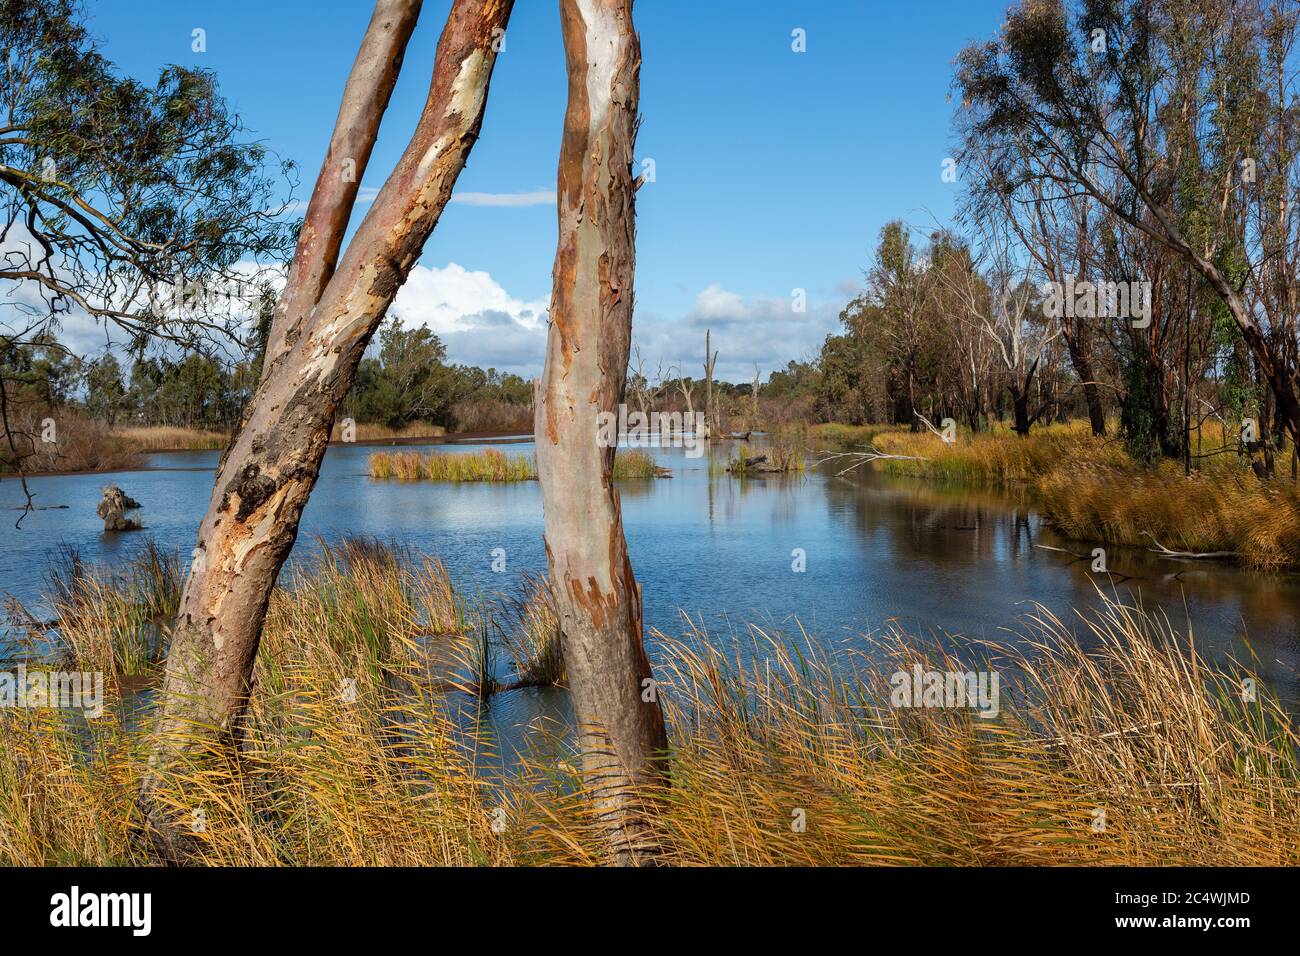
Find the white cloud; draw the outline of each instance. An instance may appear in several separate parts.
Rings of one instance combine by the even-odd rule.
[[[511,193],[467,192],[456,192],[452,196],[450,201],[467,205],[499,207],[519,207],[549,205],[555,205],[557,196],[554,190],[540,188],[532,191]]]
[[[757,364],[765,377],[792,359],[801,360],[816,355],[826,335],[839,329],[839,314],[848,296],[825,298],[809,297],[806,312],[795,312],[792,298],[746,297],[714,283],[699,292],[689,313],[671,320],[641,307],[634,318],[634,336],[650,369],[661,367],[666,376],[670,367],[680,364],[687,375],[701,375],[705,330],[711,330],[712,344],[719,353],[718,378],[736,382],[751,382]],[[487,271],[470,271],[454,262],[443,268],[415,267],[391,309],[408,328],[425,323],[446,343],[450,361],[515,372],[528,378],[540,374],[545,355],[548,303],[544,300],[524,301],[509,294]]]
[[[511,296],[487,271],[471,271],[453,262],[443,268],[416,266],[399,292],[390,312],[409,328],[426,324],[447,344],[449,361],[514,372],[529,377],[539,373],[544,359],[547,326],[546,315],[548,304],[546,300],[525,301]]]
[[[661,357],[665,368],[680,363],[686,375],[702,376],[705,331],[711,331],[711,345],[719,354],[716,376],[721,379],[736,382],[752,382],[755,364],[761,369],[764,378],[793,359],[802,360],[817,354],[825,337],[839,328],[839,314],[847,297],[818,300],[809,295],[804,313],[795,311],[793,298],[746,297],[713,284],[698,293],[693,308],[681,319],[667,320],[655,315],[638,314],[633,334],[649,364],[656,366]]]
[[[681,365],[686,375],[701,375],[705,330],[711,330],[713,347],[719,352],[718,378],[736,382],[750,382],[757,364],[765,377],[791,360],[816,355],[826,335],[839,329],[838,315],[848,297],[842,287],[822,298],[810,293],[805,312],[795,312],[793,297],[747,297],[714,283],[697,293],[693,306],[684,316],[668,318],[641,307],[634,318],[634,338],[650,368]],[[415,266],[389,310],[408,328],[427,324],[447,345],[449,361],[487,367],[531,377],[540,374],[545,355],[548,300],[524,300],[512,295],[486,271],[470,270],[454,262],[442,267]],[[125,340],[120,332],[77,311],[63,317],[58,334],[74,351],[88,355]],[[0,287],[0,329],[21,327],[27,312],[42,313],[38,291],[31,283],[8,283]],[[253,287],[260,278],[281,288],[284,276],[276,269],[241,262],[236,268]],[[251,308],[240,305],[238,294],[229,310],[242,321],[251,320]]]
[[[534,190],[509,193],[501,193],[474,191],[463,191],[452,193],[451,202],[467,205],[487,207],[521,207],[554,205],[556,201],[556,193],[554,189],[539,188]],[[357,205],[371,204],[380,193],[380,187],[361,185],[358,190],[355,201]],[[287,215],[304,213],[307,207],[307,200],[296,200],[283,205],[272,212],[276,215]]]

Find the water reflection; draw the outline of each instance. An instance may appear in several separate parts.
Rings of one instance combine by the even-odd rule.
[[[673,478],[619,483],[630,552],[643,592],[646,626],[681,635],[685,613],[716,637],[743,636],[748,621],[794,634],[799,624],[826,647],[863,647],[862,635],[892,621],[914,633],[1008,639],[1037,601],[1065,620],[1100,605],[1099,590],[1164,612],[1180,631],[1191,624],[1199,649],[1213,655],[1257,656],[1257,669],[1290,699],[1299,699],[1300,641],[1296,626],[1300,577],[1247,573],[1227,564],[1170,561],[1140,549],[1107,547],[1109,576],[1091,573],[1090,544],[1065,540],[1045,528],[1024,494],[959,488],[874,474],[863,469],[842,477],[809,474],[735,479],[716,472],[733,447],[719,446],[707,457],[690,458],[682,449],[652,449]],[[318,543],[358,534],[393,540],[419,553],[442,555],[462,593],[474,597],[516,593],[528,576],[544,573],[541,504],[536,483],[497,485],[376,482],[368,478],[368,447],[331,447],[304,518],[294,561],[310,556]],[[14,529],[22,489],[12,481],[0,482],[0,506],[11,519],[0,522],[0,591],[12,593],[41,615],[39,593],[45,564],[63,542],[79,549],[84,560],[123,563],[144,547],[144,535],[105,535],[93,511],[101,487],[112,480],[142,502],[148,531],[165,550],[188,554],[211,487],[217,452],[153,456],[151,471],[39,478],[30,482],[40,504],[69,507],[36,512]],[[496,696],[484,712],[471,715],[499,726],[552,726],[568,719],[565,697],[546,691],[522,690]],[[492,553],[500,547],[509,555],[505,573],[492,572]],[[796,551],[806,557],[805,570],[796,570]],[[435,449],[455,453],[475,446]],[[507,453],[529,453],[521,444]]]

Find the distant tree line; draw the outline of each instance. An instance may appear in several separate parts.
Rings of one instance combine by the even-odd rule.
[[[6,382],[11,408],[28,418],[70,408],[108,426],[166,426],[227,431],[236,428],[260,376],[261,355],[233,362],[195,351],[120,357],[110,351],[93,358],[80,358],[47,332],[23,342],[0,339],[0,373]],[[517,375],[447,362],[445,346],[427,326],[406,330],[392,317],[384,323],[369,356],[361,361],[356,382],[344,403],[342,416],[399,429],[419,421],[459,430],[531,428],[531,384]]]
[[[355,383],[342,405],[342,415],[360,422],[381,424],[398,430],[419,420],[458,431],[499,430],[532,430],[532,384],[517,374],[446,362],[446,346],[425,324],[417,328],[404,328],[397,319],[389,317],[381,326],[368,356],[360,362]]]

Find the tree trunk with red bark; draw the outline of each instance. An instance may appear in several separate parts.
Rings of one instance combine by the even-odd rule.
[[[667,745],[664,718],[643,644],[641,596],[627,553],[618,494],[610,477],[616,448],[600,445],[600,413],[614,413],[623,398],[631,335],[634,263],[634,186],[632,167],[639,95],[640,48],[631,20],[631,0],[560,0],[568,67],[569,95],[558,175],[559,233],[545,370],[537,393],[535,429],[550,579],[556,602],[585,782],[600,826],[606,831],[615,863],[653,863],[658,850],[648,819],[654,789],[663,782],[662,758]]]
[[[262,378],[239,433],[222,457],[172,634],[154,749],[140,798],[157,849],[166,857],[185,856],[187,828],[170,819],[156,795],[169,768],[193,765],[233,745],[249,693],[254,662],[272,589],[295,540],[302,511],[315,484],[337,410],[351,386],[362,355],[435,226],[478,134],[496,55],[514,0],[455,0],[440,39],[428,98],[414,135],[335,268],[357,185],[339,178],[343,159],[356,161],[346,170],[359,180],[419,9],[420,0],[380,0],[350,77],[328,156],[307,211],[302,235],[273,329]]]

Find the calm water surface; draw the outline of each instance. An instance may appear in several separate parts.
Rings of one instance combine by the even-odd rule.
[[[1256,669],[1290,702],[1300,701],[1300,638],[1295,617],[1300,606],[1300,576],[1249,574],[1227,564],[1162,560],[1139,549],[1107,548],[1108,567],[1133,579],[1116,584],[1089,573],[1089,564],[1034,545],[1052,545],[1086,553],[1093,545],[1063,540],[1044,527],[1034,509],[1000,494],[867,474],[849,479],[818,474],[751,480],[709,479],[707,458],[688,458],[680,448],[653,450],[673,479],[621,484],[625,526],[634,568],[643,587],[646,625],[680,635],[685,613],[714,633],[743,634],[750,622],[795,633],[799,624],[825,646],[860,644],[863,634],[896,621],[908,631],[1009,639],[1037,601],[1069,621],[1074,611],[1098,606],[1098,587],[1163,611],[1180,631],[1190,623],[1199,649],[1213,656],[1257,657]],[[369,446],[334,446],[326,454],[321,478],[306,510],[294,558],[300,561],[325,541],[351,534],[389,539],[421,552],[441,555],[463,592],[487,595],[516,591],[525,575],[545,572],[540,495],[535,482],[503,485],[377,482],[367,476]],[[217,452],[153,455],[146,471],[38,478],[29,481],[39,507],[68,506],[29,514],[15,527],[23,497],[17,482],[0,481],[0,591],[14,595],[39,614],[45,567],[62,545],[73,546],[88,561],[124,562],[142,548],[147,534],[166,550],[188,555],[212,487]],[[94,512],[102,487],[111,480],[144,504],[145,533],[105,534]],[[558,707],[555,695],[523,690],[492,706],[523,718]],[[508,554],[507,572],[492,573],[492,551],[500,547]],[[792,571],[795,548],[806,554],[806,571]],[[531,444],[505,446],[508,454],[530,454]],[[455,454],[478,446],[436,447]]]

